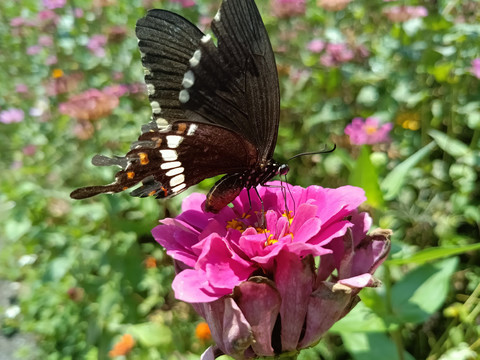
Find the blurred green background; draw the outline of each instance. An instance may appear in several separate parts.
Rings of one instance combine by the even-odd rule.
[[[365,207],[372,215],[376,226],[394,230],[392,256],[377,273],[385,285],[361,292],[362,302],[315,347],[302,352],[299,359],[480,359],[480,226],[480,58],[480,8],[480,1],[420,1],[318,0],[298,1],[291,9],[288,0],[257,0],[276,54],[283,106],[275,159],[284,160],[299,152],[320,150],[335,143],[338,149],[330,154],[303,157],[290,162],[289,183],[305,186],[316,184],[330,188],[352,183],[365,189],[369,198]],[[170,286],[174,273],[170,260],[149,233],[163,217],[177,215],[184,195],[166,201],[132,198],[128,194],[104,195],[82,201],[72,201],[68,194],[77,187],[111,182],[116,169],[92,167],[90,160],[94,154],[123,155],[139,134],[141,125],[149,121],[151,110],[143,87],[143,73],[133,27],[149,8],[163,8],[178,12],[205,30],[221,1],[205,0],[28,0],[0,2],[0,255],[0,353],[11,353],[13,340],[26,336],[27,344],[14,351],[20,359],[103,359],[115,356],[110,352],[126,333],[136,342],[124,357],[131,359],[196,359],[211,342],[195,328],[201,321],[187,304],[175,301]],[[392,122],[391,143],[358,146],[351,144],[343,129],[356,117],[375,117],[382,123]],[[211,178],[190,191],[207,191],[215,180]]]

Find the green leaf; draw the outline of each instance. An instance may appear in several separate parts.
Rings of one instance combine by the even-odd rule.
[[[404,323],[421,323],[425,321],[442,306],[445,301],[449,289],[450,279],[456,268],[458,263],[458,258],[449,258],[433,264],[425,264],[415,269],[407,274],[397,283],[392,288],[391,296],[392,304],[392,308],[398,320]]]
[[[58,257],[53,260],[49,263],[46,271],[43,278],[44,281],[58,281],[68,272],[72,265],[73,261],[73,257],[64,256],[66,257]]]
[[[432,142],[427,145],[412,155],[394,168],[384,179],[381,184],[381,187],[384,192],[384,198],[387,200],[392,200],[397,197],[398,194],[405,184],[409,171],[413,168],[428,154],[432,151],[435,146],[435,142]]]
[[[171,331],[169,327],[163,324],[149,322],[140,324],[132,325],[127,328],[127,333],[129,333],[136,339],[145,347],[160,347],[165,346],[171,344],[172,338]]]
[[[333,325],[329,331],[337,333],[369,332],[383,332],[387,331],[387,327],[383,319],[376,314],[364,304],[361,301],[351,312]]]
[[[467,245],[463,246],[449,247],[437,247],[425,249],[420,251],[409,257],[400,259],[395,259],[387,260],[385,264],[392,265],[401,265],[413,263],[424,263],[428,261],[436,260],[447,257],[457,255],[468,252],[478,250],[480,249],[480,242],[475,244]]]
[[[347,350],[355,360],[383,360],[387,359],[391,360],[395,360],[399,359],[397,348],[394,342],[384,334],[380,333],[350,333],[341,335],[344,344]],[[414,358],[408,353],[403,351],[403,360],[414,360]]]
[[[440,148],[447,153],[453,157],[458,158],[466,155],[470,151],[467,145],[460,141],[450,137],[444,133],[437,130],[431,129],[428,133],[435,141]]]
[[[368,204],[375,208],[379,208],[383,206],[383,197],[378,182],[378,176],[377,171],[370,158],[370,148],[365,145],[361,147],[360,154],[350,174],[349,180],[349,184],[363,188],[366,194]]]

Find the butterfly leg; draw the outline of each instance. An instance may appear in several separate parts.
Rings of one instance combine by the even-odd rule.
[[[259,227],[264,228],[266,224],[265,210],[263,201],[256,187],[254,187],[256,193],[259,200],[261,204],[261,216],[260,220]],[[250,201],[250,197],[249,195],[249,199]]]

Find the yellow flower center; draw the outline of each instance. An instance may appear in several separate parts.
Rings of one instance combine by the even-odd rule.
[[[365,130],[368,135],[371,135],[377,132],[377,128],[374,126],[373,126],[370,125],[365,127]]]
[[[239,231],[243,233],[247,228],[252,227],[247,225],[241,220],[247,219],[252,215],[244,213],[241,218],[237,218],[227,221],[226,229],[234,229]],[[278,242],[278,238],[275,238],[275,234],[272,233],[267,229],[263,227],[255,226],[257,234],[266,234],[266,239],[264,243],[264,247],[272,245]],[[287,218],[290,226],[292,224],[294,216],[292,211],[286,211],[281,215]],[[289,232],[284,235],[290,235],[293,241],[294,238],[293,233]]]
[[[238,230],[242,232],[246,229],[246,227],[244,223],[236,219],[233,219],[229,221],[228,220],[226,228],[229,229],[234,229]]]

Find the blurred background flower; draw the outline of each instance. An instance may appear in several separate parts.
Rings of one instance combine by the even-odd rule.
[[[59,109],[60,113],[70,116],[78,120],[93,121],[103,117],[107,116],[118,106],[119,102],[118,96],[109,90],[105,91],[101,91],[97,89],[90,89],[80,94],[71,96],[67,101],[60,104]]]
[[[349,136],[351,143],[356,145],[371,144],[369,145],[385,142],[390,142],[391,140],[389,136],[390,132],[394,124],[388,123],[381,125],[379,120],[376,118],[370,117],[365,119],[359,118],[354,118],[351,124],[347,125],[345,129],[345,133]]]
[[[322,8],[329,11],[339,11],[345,9],[351,1],[352,0],[317,0],[317,5]]]
[[[392,6],[384,9],[384,13],[390,21],[395,22],[404,22],[413,19],[425,17],[429,14],[426,8],[422,6],[414,6],[400,5],[398,6]]]
[[[24,120],[24,114],[23,110],[15,108],[9,108],[11,109],[4,110],[0,112],[0,122],[5,124],[16,123],[20,122]]]
[[[278,17],[285,18],[304,15],[306,10],[306,4],[305,0],[270,0],[270,4],[271,10],[274,15]]]

